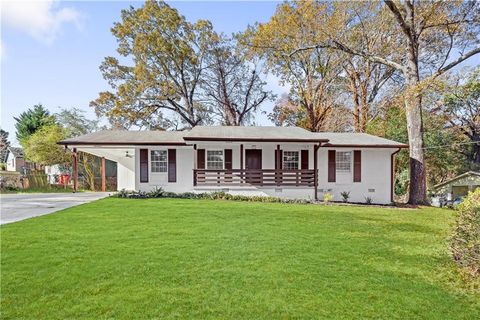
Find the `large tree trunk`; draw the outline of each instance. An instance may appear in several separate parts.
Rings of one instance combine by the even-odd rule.
[[[418,69],[418,64],[414,48],[410,48],[408,56],[408,63],[405,75],[407,86],[405,100],[407,127],[409,141],[410,171],[409,200],[409,204],[427,204],[426,191],[426,171],[424,159],[423,127],[422,110],[422,95],[418,86],[420,81]]]

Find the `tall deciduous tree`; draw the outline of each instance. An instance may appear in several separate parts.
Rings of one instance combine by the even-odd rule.
[[[119,54],[133,64],[124,66],[116,57],[106,57],[100,68],[104,77],[115,92],[102,92],[96,100],[91,102],[97,113],[113,119],[120,117],[129,124],[152,127],[150,119],[155,120],[153,127],[164,124],[160,119],[164,118],[163,113],[167,111],[179,116],[184,126],[191,127],[209,121],[209,112],[201,100],[198,92],[203,73],[207,67],[206,58],[211,49],[212,44],[218,38],[209,21],[201,20],[191,23],[163,1],[154,1],[150,0],[138,9],[132,8],[122,11],[122,21],[114,24],[112,31],[119,45],[117,50]]]
[[[2,129],[0,129],[0,163],[5,163],[7,159],[8,155],[8,149],[10,145],[10,143],[8,139],[9,133],[6,131]]]
[[[39,104],[30,109],[22,113],[21,113],[19,117],[14,117],[16,124],[15,124],[17,140],[21,143],[43,126],[46,125],[51,125],[55,123],[55,118],[51,115],[49,111]]]
[[[248,124],[254,114],[264,102],[270,100],[273,96],[271,92],[264,89],[266,83],[261,79],[260,74],[256,64],[250,60],[245,60],[244,56],[235,45],[235,43],[231,40],[221,37],[208,56],[208,61],[209,67],[206,74],[205,81],[202,82],[205,93],[205,100],[215,115],[219,118],[221,123],[228,126],[238,126]]]
[[[73,137],[97,131],[101,129],[98,119],[93,120],[86,118],[85,111],[77,108],[66,109],[65,108],[55,115],[59,124],[63,126],[65,132],[68,137]],[[95,189],[95,179],[100,173],[100,162],[97,156],[84,152],[78,152],[79,171],[83,173],[86,179],[86,187],[94,192]]]
[[[65,129],[56,124],[52,124],[43,126],[25,140],[23,145],[26,158],[36,163],[44,165],[49,165],[62,164],[70,162],[70,155],[64,151],[62,147],[57,143],[61,140],[67,138],[67,133]]]
[[[401,2],[386,0],[382,3],[376,1],[370,11],[361,10],[363,5],[357,2],[333,4],[335,13],[329,24],[317,30],[323,37],[314,44],[300,46],[290,54],[295,55],[305,50],[332,49],[362,57],[371,61],[393,68],[403,75],[406,84],[405,97],[405,105],[410,151],[410,187],[409,202],[414,204],[426,202],[426,175],[423,132],[422,109],[422,91],[428,82],[451,69],[476,54],[480,53],[479,41],[480,11],[479,3],[474,1],[418,1],[408,0]],[[381,34],[382,44],[371,48],[364,45],[372,32]],[[334,27],[341,32],[333,32]],[[351,34],[359,35],[352,38]]]
[[[455,85],[447,87],[444,102],[440,109],[447,119],[449,125],[460,132],[465,136],[470,144],[466,146],[466,154],[471,165],[469,169],[474,169],[478,170],[480,167],[480,68],[478,68],[471,73],[465,75],[464,79],[458,79]]]
[[[67,132],[68,137],[73,137],[82,135],[97,131],[100,129],[99,123],[98,119],[93,120],[86,118],[85,111],[78,108],[73,108],[69,109],[63,108],[54,116],[59,124],[64,127]]]
[[[242,41],[249,47],[250,54],[259,56],[265,59],[268,70],[280,78],[283,83],[290,85],[289,104],[277,103],[277,110],[272,116],[290,113],[295,107],[296,119],[296,124],[314,132],[329,130],[329,118],[335,115],[334,109],[338,106],[338,77],[343,72],[342,65],[342,55],[335,51],[317,50],[305,50],[294,55],[287,55],[292,51],[309,43],[318,42],[317,31],[325,22],[324,11],[327,4],[305,1],[293,5],[286,3],[279,5],[275,14],[269,22],[251,27],[244,33]],[[284,105],[288,110],[279,110]]]

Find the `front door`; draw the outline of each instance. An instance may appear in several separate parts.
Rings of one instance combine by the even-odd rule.
[[[246,160],[245,167],[246,170],[261,170],[262,168],[262,150],[260,149],[246,149],[245,152],[245,156]]]
[[[246,182],[252,184],[258,184],[258,185],[262,184],[262,175],[260,171],[262,168],[262,149],[245,149],[245,161],[246,177]]]

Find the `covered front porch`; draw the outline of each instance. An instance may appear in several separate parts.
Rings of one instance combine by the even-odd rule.
[[[320,143],[305,142],[301,143],[293,142],[253,142],[197,141],[193,146],[195,153],[195,161],[193,171],[193,185],[195,191],[212,190],[235,190],[239,191],[248,189],[262,191],[268,190],[269,194],[281,192],[282,188],[290,189],[294,188],[308,193],[313,192],[312,196],[316,195],[315,191],[318,185],[318,150]]]

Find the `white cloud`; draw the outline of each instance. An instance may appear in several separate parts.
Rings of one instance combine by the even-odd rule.
[[[2,25],[11,28],[15,29],[28,34],[37,40],[46,44],[51,44],[58,35],[61,30],[62,25],[66,23],[74,23],[79,29],[80,25],[80,15],[78,11],[70,7],[60,7],[57,1],[51,0],[24,1],[14,0],[8,0],[6,1],[1,1],[1,11]]]

